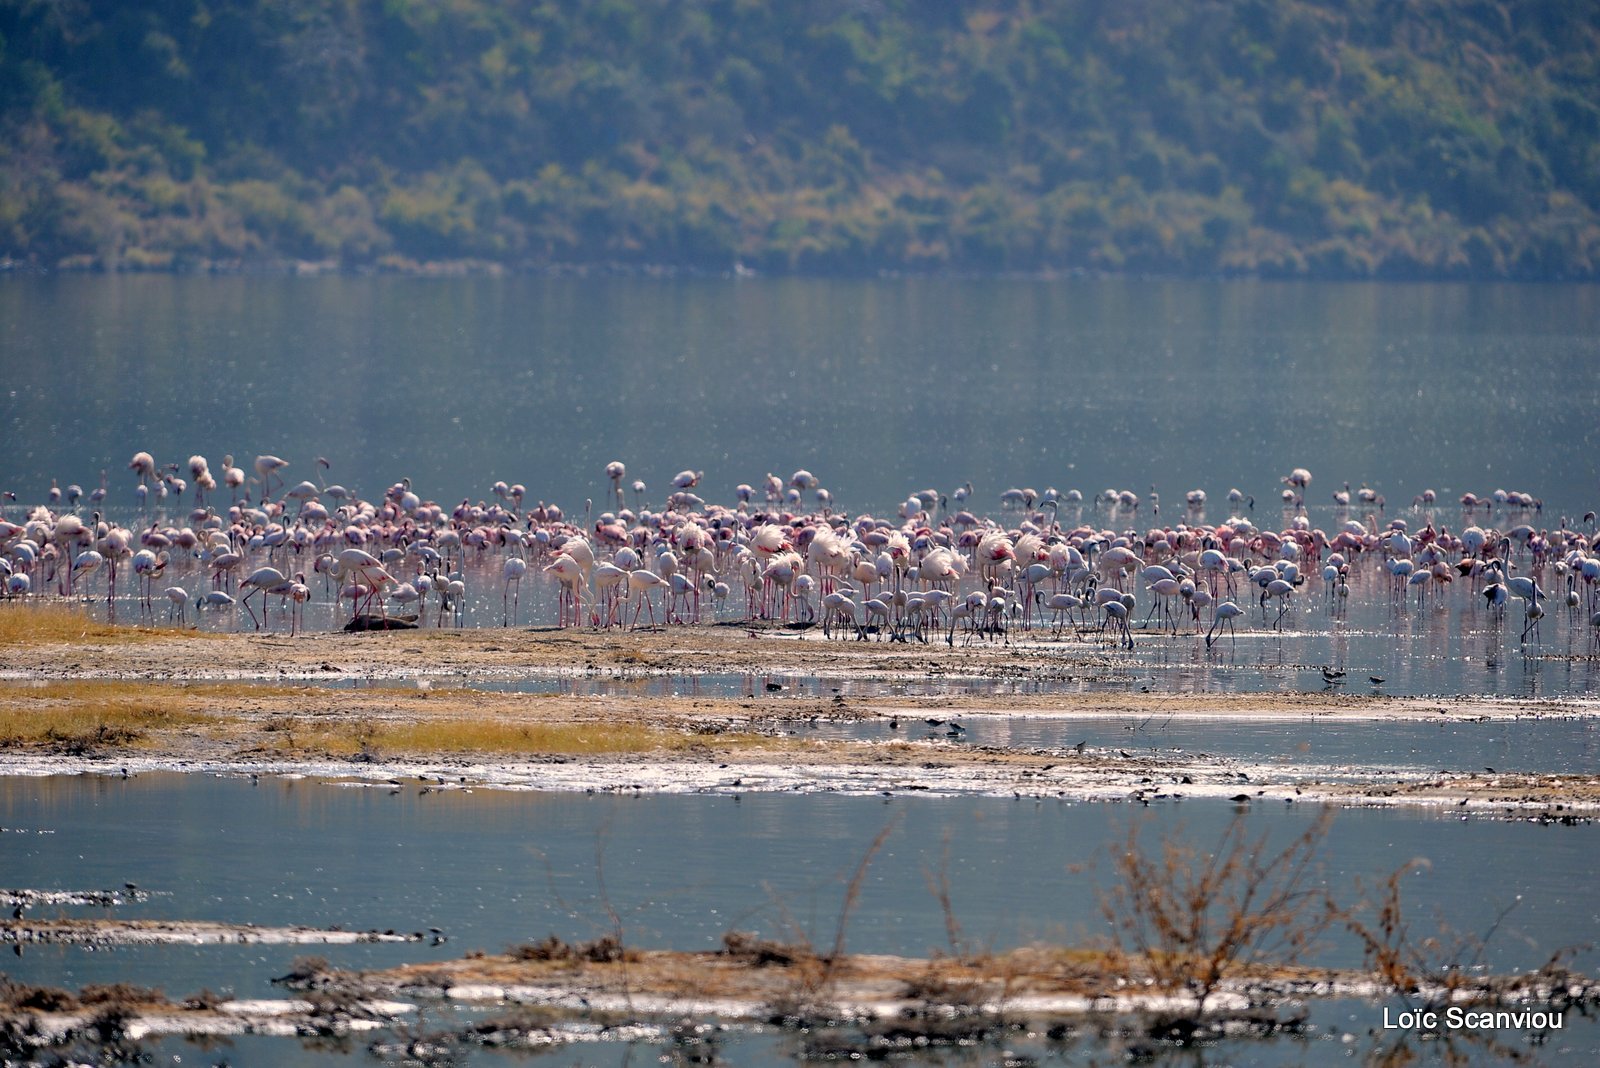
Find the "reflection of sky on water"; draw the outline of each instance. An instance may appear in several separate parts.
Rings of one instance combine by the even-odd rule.
[[[1307,502],[1327,502],[1343,481],[1372,484],[1398,509],[1427,487],[1451,503],[1464,491],[1527,490],[1549,501],[1545,526],[1600,504],[1600,373],[1595,286],[1332,284],[1110,280],[755,280],[240,278],[117,275],[10,277],[0,289],[0,347],[13,354],[0,397],[6,488],[37,501],[53,478],[93,488],[105,467],[117,502],[132,500],[128,456],[144,447],[162,463],[232,453],[246,467],[257,452],[289,459],[289,479],[316,478],[315,456],[331,460],[330,478],[371,497],[406,475],[422,495],[447,503],[488,497],[493,480],[526,483],[530,500],[559,501],[571,515],[606,499],[605,463],[621,458],[659,504],[671,475],[684,467],[705,472],[702,495],[730,503],[735,485],[808,467],[848,510],[890,511],[913,490],[974,484],[978,503],[992,508],[1005,487],[1159,490],[1169,517],[1188,489],[1205,488],[1216,510],[1232,485],[1273,506],[1282,474],[1304,465],[1316,476]]]
[[[1426,487],[1441,494],[1436,521],[1460,528],[1459,494],[1517,488],[1545,498],[1541,527],[1600,505],[1600,344],[1595,287],[994,280],[755,281],[27,276],[1,284],[0,488],[37,502],[53,480],[94,488],[105,468],[116,507],[131,502],[130,454],[148,448],[162,463],[272,452],[290,460],[289,479],[316,478],[315,456],[331,460],[330,478],[372,498],[401,476],[440,502],[488,498],[492,481],[525,482],[529,499],[607,506],[604,463],[622,458],[656,504],[677,469],[704,470],[706,498],[731,503],[734,485],[809,467],[847,510],[889,513],[910,491],[972,483],[985,510],[1010,486],[1135,490],[1145,504],[1113,526],[1146,526],[1152,484],[1170,522],[1186,490],[1204,488],[1216,523],[1232,485],[1256,497],[1255,523],[1280,527],[1279,475],[1310,466],[1312,521],[1328,528],[1340,518],[1324,503],[1345,480],[1381,489],[1394,516]],[[850,947],[920,953],[943,944],[942,917],[923,887],[948,833],[957,910],[971,935],[998,944],[1094,931],[1100,915],[1089,880],[1067,873],[1117,840],[1124,809],[970,799],[890,803],[830,797],[648,798],[389,794],[300,783],[85,779],[0,781],[5,826],[0,851],[8,885],[102,887],[129,881],[172,892],[126,914],[450,930],[446,955],[559,933],[590,938],[606,925],[594,877],[601,842],[611,899],[640,945],[711,946],[725,929],[771,924],[775,899],[806,923],[826,926],[837,913],[841,877],[886,819],[904,815],[865,888]],[[1324,664],[1347,670],[1346,691],[1444,695],[1581,696],[1600,692],[1586,626],[1552,605],[1536,644],[1520,646],[1518,610],[1496,624],[1462,588],[1442,608],[1391,607],[1375,577],[1361,576],[1346,619],[1330,620],[1311,583],[1278,631],[1251,608],[1236,645],[1139,633],[1133,654],[1098,648],[1112,666],[1076,671],[1070,656],[1009,680],[701,675],[533,680],[561,692],[744,693],[777,681],[783,696],[1151,689],[1155,692],[1321,690]],[[1501,967],[1541,964],[1554,945],[1596,940],[1592,828],[1537,828],[1408,812],[1343,812],[1324,852],[1331,877],[1379,876],[1418,855],[1433,866],[1407,883],[1408,903],[1477,932],[1502,902],[1524,895],[1495,959]],[[1288,725],[1074,722],[1069,741],[1050,720],[970,721],[971,744],[1102,744],[1332,763],[1596,770],[1593,731],[1577,722],[1363,725],[1325,719]],[[204,985],[264,993],[298,949],[29,950],[7,974],[50,983],[129,980],[184,994]],[[1342,1063],[1344,1046],[1317,1042],[1245,1048],[1251,1063]],[[492,625],[502,614],[497,562],[468,572],[471,624]],[[1190,803],[1150,809],[1159,824],[1214,836],[1228,811]],[[244,1039],[226,1055],[238,1065],[348,1061]],[[325,955],[348,965],[414,959],[415,947],[330,948]],[[527,583],[522,624],[553,622],[554,591]],[[1593,1035],[1542,1054],[1547,1063],[1592,1064]],[[1273,808],[1249,819],[1291,834],[1306,816]],[[579,1059],[619,1064],[640,1058],[610,1048]],[[1371,1020],[1356,1008],[1340,1023],[1363,1035]],[[732,1052],[758,1061],[784,1038]],[[308,624],[331,626],[332,609],[312,604]]]
[[[257,452],[284,456],[289,480],[319,478],[315,456],[330,458],[329,478],[372,498],[406,475],[422,496],[448,503],[489,498],[494,479],[526,483],[529,501],[560,501],[571,518],[610,503],[604,463],[622,458],[658,506],[674,471],[700,469],[705,498],[732,504],[734,485],[806,466],[832,489],[839,507],[890,514],[911,490],[974,483],[978,511],[997,509],[1002,488],[1133,488],[1142,502],[1137,515],[1063,511],[1061,521],[1140,529],[1152,521],[1149,490],[1160,491],[1163,521],[1227,519],[1226,490],[1236,485],[1255,498],[1254,523],[1281,528],[1280,477],[1297,464],[1311,467],[1310,519],[1326,530],[1365,511],[1329,503],[1342,482],[1383,490],[1392,516],[1462,528],[1461,491],[1528,490],[1549,502],[1542,513],[1515,518],[1546,527],[1600,505],[1600,351],[1594,287],[987,280],[649,280],[149,277],[19,276],[0,286],[0,346],[30,358],[9,362],[0,407],[8,447],[0,458],[1,487],[37,502],[53,479],[93,489],[106,469],[111,513],[137,528],[127,457],[146,447],[164,464],[232,453],[248,473]],[[1393,609],[1375,577],[1361,577],[1346,621],[1329,623],[1314,575],[1279,633],[1252,610],[1236,647],[1141,637],[1126,673],[1185,690],[1289,690],[1315,687],[1322,664],[1348,668],[1352,689],[1378,674],[1387,693],[1537,696],[1600,692],[1587,624],[1555,604],[1525,656],[1517,604],[1494,626],[1458,582],[1445,610]],[[470,624],[498,624],[504,613],[498,560],[468,571]],[[533,580],[520,600],[523,623],[554,622],[553,590]],[[1182,512],[1183,493],[1199,487],[1210,494],[1205,513]],[[1409,509],[1423,487],[1440,493],[1428,516]],[[327,605],[307,607],[310,627],[334,623]]]
[[[439,926],[452,936],[447,946],[328,946],[313,951],[332,960],[378,962],[448,957],[559,933],[566,938],[594,938],[610,926],[596,873],[635,945],[713,949],[729,928],[781,933],[782,913],[830,940],[845,880],[879,829],[894,826],[870,871],[850,930],[852,950],[922,954],[946,945],[943,918],[922,874],[948,862],[955,907],[969,937],[994,945],[1091,937],[1101,930],[1094,889],[1106,868],[1105,849],[1125,837],[1130,819],[1148,819],[1147,835],[1179,828],[1195,841],[1212,841],[1232,817],[1232,806],[1194,802],[1129,806],[1004,799],[850,798],[826,795],[638,796],[419,791],[340,787],[317,782],[150,775],[127,780],[94,776],[0,780],[5,815],[8,885],[42,888],[116,887],[127,881],[159,893],[117,915],[414,930]],[[1494,948],[1495,967],[1535,966],[1554,948],[1600,935],[1600,915],[1591,892],[1594,826],[1544,828],[1426,811],[1340,810],[1320,854],[1330,886],[1352,895],[1353,878],[1381,876],[1419,855],[1432,867],[1406,881],[1407,902],[1422,919],[1437,910],[1462,930],[1480,930],[1495,908],[1523,894],[1512,934]],[[111,975],[179,990],[234,982],[263,990],[270,967],[241,969],[242,959],[288,960],[306,947],[169,948],[93,952],[33,949],[9,966],[14,977],[77,983]],[[1311,807],[1274,805],[1251,810],[1249,826],[1283,841],[1307,828]],[[1335,944],[1327,960],[1352,963],[1350,947]]]

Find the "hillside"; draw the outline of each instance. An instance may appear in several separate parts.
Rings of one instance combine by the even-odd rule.
[[[1128,0],[1121,2],[882,0],[493,3],[488,0],[0,0],[0,257],[38,266],[181,269],[303,261],[398,269],[443,263],[493,263],[520,270],[575,265],[814,272],[1079,270],[1329,277],[1596,278],[1600,262],[1600,5],[1586,0],[1350,0]]]

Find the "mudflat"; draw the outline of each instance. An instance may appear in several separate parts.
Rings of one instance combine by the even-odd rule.
[[[408,780],[439,788],[474,786],[573,790],[934,792],[1136,801],[1209,796],[1235,800],[1486,806],[1540,819],[1585,819],[1600,803],[1600,776],[1467,773],[1318,775],[1316,768],[1071,742],[1073,717],[1300,720],[1311,717],[1384,721],[1594,716],[1600,705],[1580,700],[1391,697],[1330,691],[1254,694],[1152,692],[1100,646],[1075,640],[910,644],[823,638],[820,632],[729,625],[649,631],[439,629],[287,636],[85,624],[65,633],[45,625],[0,644],[0,772],[135,774],[163,770],[314,774],[392,788]],[[963,727],[982,716],[1060,718],[1061,746],[968,745]],[[931,697],[896,693],[897,683],[963,682]],[[674,679],[677,695],[646,695],[628,683]],[[1017,693],[1018,684],[1079,684],[1085,691]],[[695,678],[717,677],[714,695],[693,695]],[[527,680],[544,680],[546,693],[514,692]],[[848,682],[879,681],[864,698]],[[819,729],[855,723],[853,732]]]

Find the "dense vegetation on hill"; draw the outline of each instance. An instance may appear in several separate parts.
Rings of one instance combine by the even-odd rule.
[[[799,4],[752,0],[525,0],[0,0],[0,256],[49,266],[172,267],[299,260],[400,267],[427,262],[660,265],[805,271],[1073,269],[1346,277],[1597,277],[1600,260],[1600,5],[1589,0],[987,0],[819,0]]]

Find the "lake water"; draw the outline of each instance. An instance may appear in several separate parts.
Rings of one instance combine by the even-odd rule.
[[[1139,528],[1152,521],[1152,487],[1176,521],[1187,489],[1206,489],[1210,521],[1226,518],[1229,487],[1252,495],[1257,524],[1281,528],[1280,477],[1297,464],[1313,469],[1309,517],[1327,530],[1370,509],[1333,507],[1332,490],[1365,483],[1387,494],[1390,514],[1461,528],[1460,493],[1523,490],[1545,501],[1543,510],[1483,520],[1552,526],[1600,506],[1600,318],[1596,287],[989,280],[807,280],[471,279],[25,276],[0,279],[0,485],[24,503],[42,501],[50,484],[110,485],[102,510],[132,527],[188,513],[187,498],[136,512],[128,457],[144,447],[162,464],[232,454],[248,472],[258,452],[284,456],[289,480],[327,478],[371,498],[404,476],[424,498],[490,500],[494,480],[525,483],[528,501],[560,502],[572,518],[613,503],[603,465],[622,458],[658,507],[676,470],[703,470],[702,496],[731,504],[735,485],[807,467],[846,509],[891,514],[912,490],[973,485],[972,506],[994,514],[1004,487],[1133,488],[1142,502],[1137,515],[1063,509],[1061,519]],[[1521,642],[1521,612],[1493,618],[1462,583],[1424,607],[1392,603],[1376,574],[1353,575],[1350,611],[1335,619],[1313,576],[1284,620],[1253,610],[1239,639],[1208,653],[1196,639],[1147,633],[1110,682],[1149,677],[1172,689],[1287,690],[1318,688],[1322,664],[1383,678],[1387,694],[1582,695],[1600,690],[1590,609],[1551,608],[1532,645]],[[497,553],[465,568],[468,625],[497,625],[508,617]],[[516,619],[540,625],[555,622],[555,585],[532,571]],[[326,629],[342,619],[314,576],[306,625]],[[166,576],[198,592],[202,579],[179,561]],[[252,625],[237,609],[201,623],[223,629]],[[1427,487],[1440,496],[1425,514],[1409,505]],[[127,580],[118,619],[138,619]],[[743,613],[738,588],[719,617]],[[304,557],[279,566],[310,571]]]
[[[116,915],[408,930],[439,926],[451,936],[447,944],[305,947],[32,948],[4,967],[15,979],[53,984],[124,980],[186,994],[204,986],[245,996],[282,996],[267,981],[308,951],[346,967],[453,958],[475,948],[492,951],[554,933],[575,941],[610,931],[613,909],[631,946],[711,949],[729,929],[783,936],[791,923],[830,944],[850,873],[880,830],[890,828],[848,923],[848,947],[856,951],[919,954],[948,948],[943,915],[927,884],[928,874],[948,871],[955,913],[971,943],[1001,949],[1035,940],[1079,942],[1105,934],[1098,892],[1110,884],[1109,852],[1138,820],[1147,841],[1172,832],[1197,842],[1214,842],[1234,815],[1229,805],[1157,804],[1148,808],[989,799],[866,799],[820,795],[646,796],[390,792],[318,782],[150,774],[132,779],[92,776],[0,780],[0,841],[7,884],[49,889],[115,888],[131,881],[154,895]],[[1405,907],[1417,930],[1482,933],[1504,906],[1516,906],[1490,944],[1484,963],[1499,970],[1537,967],[1558,947],[1600,940],[1600,906],[1592,892],[1595,826],[1545,827],[1414,811],[1352,810],[1336,816],[1320,854],[1321,880],[1342,902],[1361,900],[1355,879],[1375,880],[1418,857],[1428,862],[1405,881]],[[1310,806],[1270,806],[1244,815],[1250,831],[1279,846],[1306,829],[1316,814]],[[1350,939],[1332,936],[1315,959],[1334,966],[1360,963]],[[1332,1063],[1343,1055],[1335,1041],[1302,1063]],[[1585,1056],[1600,1036],[1572,1017]],[[1592,972],[1600,960],[1592,947],[1579,954],[1577,965]],[[1351,1025],[1377,1010],[1353,1007]]]
[[[107,512],[135,524],[131,454],[145,448],[162,464],[273,453],[289,460],[288,480],[327,478],[372,499],[403,477],[426,499],[486,501],[501,478],[577,517],[612,505],[604,464],[621,459],[657,508],[675,471],[702,470],[701,496],[731,504],[736,485],[809,468],[846,511],[892,515],[909,492],[971,485],[977,512],[996,513],[1005,488],[1133,489],[1142,504],[1129,526],[1176,518],[1186,490],[1205,489],[1209,522],[1225,518],[1230,487],[1253,497],[1256,524],[1281,527],[1280,476],[1310,467],[1310,519],[1324,528],[1366,510],[1335,511],[1330,495],[1347,481],[1383,492],[1389,515],[1462,527],[1462,492],[1528,491],[1544,503],[1519,519],[1547,528],[1600,506],[1600,289],[1580,286],[1398,285],[1070,280],[492,279],[0,276],[0,490],[17,494],[7,519],[58,484],[108,485]],[[144,777],[128,782],[91,777],[0,781],[0,884],[41,888],[140,886],[163,892],[126,915],[449,930],[447,946],[319,948],[338,964],[380,964],[606,928],[597,868],[634,944],[708,948],[729,928],[772,928],[781,906],[813,930],[831,930],[846,873],[881,826],[896,820],[852,922],[851,949],[920,953],[944,945],[942,918],[925,885],[948,843],[957,912],[973,938],[998,946],[1098,932],[1094,876],[1072,868],[1104,857],[1133,816],[1120,806],[981,799],[606,797],[356,790],[317,783]],[[1497,621],[1464,586],[1426,606],[1390,604],[1376,575],[1357,574],[1348,613],[1333,615],[1310,582],[1279,627],[1252,606],[1235,644],[1137,631],[1132,654],[1068,634],[1055,672],[1001,683],[1021,694],[1077,690],[1322,690],[1321,666],[1347,668],[1346,690],[1408,694],[1593,697],[1600,685],[1587,618],[1552,603],[1537,642],[1520,642],[1520,611]],[[1422,812],[1343,812],[1322,852],[1331,883],[1378,877],[1417,855],[1432,865],[1406,883],[1421,918],[1480,932],[1500,905],[1522,898],[1490,958],[1495,967],[1532,967],[1557,946],[1600,940],[1593,827],[1542,827]],[[1079,723],[1068,740],[1047,720],[971,723],[972,744],[1090,744],[1327,764],[1595,772],[1594,732],[1580,721],[1363,727]],[[185,994],[203,985],[259,994],[301,949],[33,949],[3,969],[15,978],[63,985],[126,979]],[[961,679],[724,676],[472,682],[586,692],[747,692],[960,693]],[[1365,1036],[1374,1010],[1363,1005],[1320,1008],[1322,1041],[1220,1048],[1182,1063],[1343,1064],[1340,1029]],[[237,1064],[348,1063],[342,1054],[249,1039],[211,1057]],[[1157,828],[1215,837],[1232,809],[1189,801],[1150,809]],[[504,614],[496,560],[467,569],[469,624],[496,626]],[[728,1056],[749,1063],[805,1056],[799,1038],[767,1034],[735,1039]],[[1593,1064],[1600,1041],[1589,1027],[1540,1052],[1547,1064]],[[554,1061],[616,1064],[656,1058],[657,1048],[553,1052]],[[554,620],[552,590],[530,581],[521,600],[521,625]],[[1296,806],[1250,813],[1253,827],[1290,835],[1310,818]],[[1040,1060],[1105,1059],[1106,1049],[1045,1049]],[[319,591],[306,620],[316,628],[338,622]],[[942,1063],[992,1063],[990,1050],[951,1054]],[[1424,488],[1439,494],[1431,513],[1409,508]],[[230,614],[201,624],[231,630],[249,622]],[[1327,959],[1353,963],[1351,946],[1334,943]],[[161,1058],[205,1054],[170,1042]],[[1072,667],[1087,641],[1095,666]]]
[[[746,280],[295,278],[64,275],[0,278],[0,479],[23,500],[40,500],[52,479],[94,488],[106,468],[115,502],[132,502],[128,457],[145,448],[162,464],[231,453],[246,467],[258,452],[287,458],[289,479],[317,479],[316,456],[330,460],[329,477],[371,498],[404,476],[424,498],[485,500],[495,479],[525,483],[530,500],[558,501],[571,515],[606,497],[605,463],[622,459],[658,506],[676,470],[703,470],[702,497],[730,502],[735,485],[807,467],[847,510],[891,512],[910,491],[974,484],[974,500],[992,509],[1006,487],[1158,490],[1171,515],[1188,489],[1206,489],[1218,520],[1233,485],[1269,505],[1292,466],[1313,471],[1308,503],[1326,504],[1342,482],[1371,484],[1397,509],[1428,487],[1452,503],[1464,491],[1525,490],[1546,500],[1546,524],[1600,505],[1600,288],[1589,286],[1337,284],[1105,280]]]

